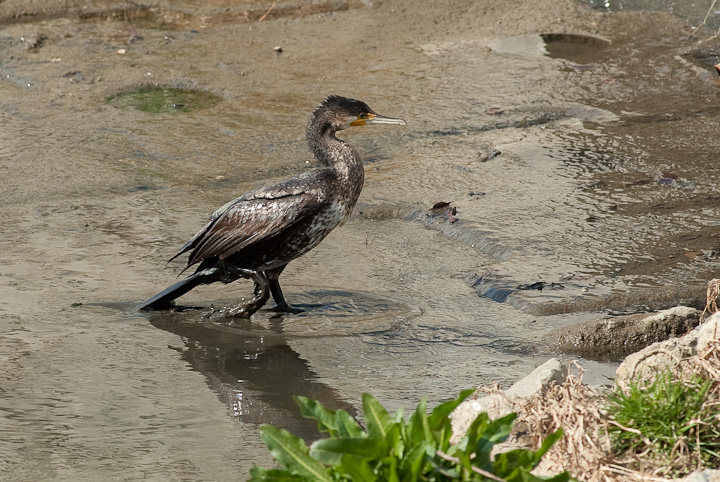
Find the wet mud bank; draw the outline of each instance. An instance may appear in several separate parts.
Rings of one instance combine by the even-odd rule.
[[[611,315],[656,309],[704,297],[706,283],[719,269],[718,115],[717,41],[688,40],[688,22],[663,12],[601,12],[570,1],[429,3],[420,1],[272,3],[215,1],[157,2],[147,8],[128,2],[8,1],[0,2],[0,174],[5,181],[0,216],[6,234],[0,242],[0,378],[2,382],[0,472],[5,480],[117,479],[136,480],[237,480],[270,458],[257,435],[257,423],[272,423],[314,436],[292,404],[292,395],[312,396],[335,408],[357,406],[362,392],[370,392],[391,409],[412,405],[424,395],[434,405],[462,387],[517,381],[560,350],[543,336],[555,330]],[[204,287],[180,300],[189,311],[147,315],[131,313],[135,305],[175,279],[183,264],[166,262],[217,207],[247,191],[303,171],[314,164],[303,137],[309,112],[330,93],[363,99],[377,111],[408,120],[403,129],[364,129],[340,134],[364,156],[366,184],[354,216],[313,251],[290,265],[284,274],[287,302],[305,307],[305,313],[284,315],[261,309],[250,321],[220,323],[208,314],[252,292],[251,285]],[[595,379],[606,382],[614,375],[614,363],[592,363]]]

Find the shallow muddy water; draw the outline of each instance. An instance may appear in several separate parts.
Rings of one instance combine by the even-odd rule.
[[[690,24],[664,12],[603,12],[570,2],[451,2],[438,6],[416,1],[280,3],[260,22],[269,5],[229,1],[162,3],[152,9],[99,0],[83,6],[72,2],[30,4],[0,2],[0,162],[3,238],[0,244],[0,475],[3,480],[243,480],[252,465],[272,463],[256,432],[259,423],[276,423],[308,438],[317,437],[312,424],[300,418],[291,397],[302,394],[356,412],[362,392],[370,392],[390,408],[411,407],[424,395],[432,405],[455,396],[461,389],[496,382],[507,386],[556,353],[543,337],[550,329],[594,318],[700,300],[719,266],[718,203],[719,98],[717,41],[688,40]],[[133,314],[134,305],[175,281],[183,262],[165,263],[218,206],[246,191],[300,172],[314,164],[304,141],[304,126],[315,105],[331,93],[363,99],[380,114],[403,117],[409,125],[359,128],[341,133],[365,158],[366,184],[354,216],[309,254],[291,264],[281,278],[287,300],[305,311],[285,316],[263,309],[250,320],[226,321],[212,312],[251,294],[250,282],[198,288],[180,300],[192,309],[171,313]],[[615,366],[584,360],[590,382],[609,383]],[[457,207],[455,224],[429,209],[439,201]],[[146,97],[125,99],[140,88]]]

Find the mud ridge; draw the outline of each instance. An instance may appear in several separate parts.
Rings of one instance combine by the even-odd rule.
[[[362,7],[361,1],[328,0],[302,5],[289,4],[274,6],[271,10],[265,5],[257,4],[250,8],[238,10],[227,9],[221,12],[212,11],[199,15],[168,7],[149,6],[132,2],[124,5],[90,8],[84,6],[29,12],[21,10],[0,13],[0,24],[20,24],[64,18],[71,19],[78,19],[83,21],[110,20],[156,24],[156,28],[186,30],[224,25],[240,24],[282,18],[296,18],[333,12],[339,12]]]

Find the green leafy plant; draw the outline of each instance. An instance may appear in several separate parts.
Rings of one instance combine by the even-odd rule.
[[[570,478],[566,471],[550,478],[537,477],[529,472],[539,464],[542,457],[563,434],[562,429],[551,434],[537,451],[517,449],[490,457],[494,445],[505,441],[512,430],[516,415],[512,414],[493,421],[485,413],[481,413],[472,424],[463,438],[456,445],[449,444],[452,433],[449,415],[474,390],[466,390],[456,399],[439,405],[428,414],[425,398],[420,402],[414,412],[406,420],[402,409],[391,415],[372,395],[364,394],[362,399],[366,428],[364,429],[344,410],[333,411],[306,397],[295,397],[304,417],[316,420],[318,429],[329,436],[315,442],[309,447],[298,437],[285,430],[266,424],[260,427],[261,437],[281,467],[276,469],[252,468],[250,481],[358,481],[367,482],[380,481],[401,482],[424,481],[470,481],[489,480],[515,482],[532,482],[544,480],[555,482],[568,482]]]
[[[680,377],[668,370],[658,374],[651,382],[637,381],[629,384],[627,391],[617,388],[608,396],[609,404],[607,408],[611,421],[609,429],[614,450],[620,455],[631,456],[637,454],[643,454],[639,459],[664,467],[664,475],[680,475],[701,466],[714,467],[720,465],[720,404],[718,400],[719,388],[714,381],[698,374]]]

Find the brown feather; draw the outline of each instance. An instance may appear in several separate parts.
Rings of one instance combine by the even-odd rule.
[[[215,220],[209,224],[197,241],[188,261],[188,267],[204,260],[216,256],[223,259],[248,246],[275,235],[284,230],[289,229],[301,220],[315,215],[324,204],[326,199],[322,191],[314,190],[273,198],[253,197],[249,199],[241,198],[231,205]]]

